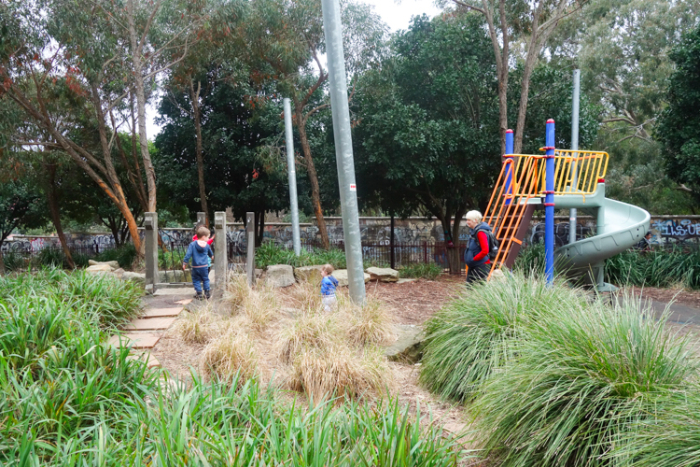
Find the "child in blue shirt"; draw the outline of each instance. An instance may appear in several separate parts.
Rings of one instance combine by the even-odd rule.
[[[191,259],[192,263],[192,281],[196,292],[195,299],[199,300],[203,299],[202,293],[203,289],[207,299],[211,299],[210,284],[208,275],[209,273],[209,259],[213,257],[213,252],[208,242],[210,232],[205,226],[201,226],[196,229],[197,240],[193,241],[189,246],[186,255],[183,260],[183,271]]]
[[[322,280],[321,283],[321,288],[322,302],[324,307],[324,311],[329,312],[336,306],[336,288],[338,285],[337,279],[331,275],[334,270],[330,264],[326,264],[321,269]]]

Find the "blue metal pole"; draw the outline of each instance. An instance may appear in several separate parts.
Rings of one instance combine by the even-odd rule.
[[[554,186],[555,164],[554,156],[555,150],[555,120],[549,119],[546,124],[546,148],[545,201],[545,273],[546,279],[549,284],[553,284],[554,270]]]
[[[513,164],[509,163],[506,169],[505,194],[508,195],[512,194],[513,174]],[[505,155],[512,155],[514,151],[514,135],[512,129],[508,129],[506,132]],[[505,205],[510,205],[512,200],[507,197]],[[513,158],[511,157],[506,157],[506,159],[512,162]]]

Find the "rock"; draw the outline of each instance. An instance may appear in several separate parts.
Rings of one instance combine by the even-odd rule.
[[[185,271],[181,270],[158,271],[158,283],[178,283],[191,282],[191,273],[189,270]],[[186,278],[189,277],[189,280]]]
[[[501,269],[495,269],[491,272],[491,276],[490,280],[494,282],[502,282],[506,281],[506,277],[504,273]]]
[[[145,279],[145,275],[146,274],[127,271],[125,271],[122,276],[122,279],[136,282],[141,283],[145,283],[146,277]]]
[[[301,282],[304,281],[314,283],[320,283],[322,277],[321,272],[323,265],[315,265],[311,266],[298,267],[294,269],[294,273],[297,281]]]
[[[400,278],[397,282],[397,284],[401,284],[406,283],[413,282],[417,280],[416,278]]]
[[[396,325],[395,332],[398,337],[394,344],[386,348],[384,354],[390,361],[400,361],[410,363],[415,363],[421,360],[422,354],[423,343],[425,336],[423,329],[419,326],[411,325]]]
[[[370,281],[389,282],[397,282],[399,279],[399,272],[395,270],[390,268],[386,268],[370,267],[365,270],[366,273],[370,274]]]
[[[338,280],[338,286],[344,287],[348,286],[348,274],[346,269],[342,269],[340,270],[335,270],[331,275]],[[367,283],[370,279],[370,275],[364,272],[364,282]]]
[[[274,287],[287,287],[295,284],[296,283],[292,266],[288,265],[272,265],[267,268],[265,278],[266,282]]]
[[[87,268],[86,267],[86,272],[93,273],[103,273],[107,272],[108,273],[112,272],[113,269],[109,264],[103,263],[100,264],[92,265]]]
[[[125,270],[121,268],[114,270],[113,273],[117,278],[122,279],[122,277],[125,272]]]
[[[93,266],[104,265],[104,264],[109,265],[112,270],[115,270],[120,268],[118,261],[112,261],[100,262],[93,260],[88,260],[89,266]]]

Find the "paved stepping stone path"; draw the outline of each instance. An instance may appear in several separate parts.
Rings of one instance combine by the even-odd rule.
[[[129,359],[141,359],[147,363],[148,368],[159,367],[160,363],[149,351],[155,347],[164,333],[177,319],[184,309],[193,299],[183,298],[191,295],[191,289],[169,290],[166,293],[153,295],[143,298],[144,308],[140,316],[124,326],[123,333],[111,337],[108,342],[114,346],[131,346],[132,352]]]

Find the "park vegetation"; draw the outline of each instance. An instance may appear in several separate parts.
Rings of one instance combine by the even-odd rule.
[[[386,397],[370,407],[357,401],[319,397],[334,392],[326,383],[317,388],[324,393],[308,404],[282,397],[271,382],[266,385],[253,377],[256,368],[234,359],[246,346],[233,338],[234,329],[227,331],[224,343],[219,332],[205,337],[183,333],[189,339],[204,339],[208,344],[203,356],[207,380],[194,374],[189,385],[174,380],[161,369],[149,370],[141,359],[133,358],[128,348],[115,348],[105,342],[117,325],[139,314],[141,291],[131,284],[103,276],[49,270],[0,279],[0,318],[4,324],[0,340],[0,415],[0,461],[3,465],[42,466],[123,465],[211,466],[278,465],[300,462],[304,465],[454,466],[469,454],[435,425],[420,423],[427,415],[401,408],[396,401]],[[308,330],[324,328],[323,320],[306,315],[289,332],[285,354],[295,361],[313,348]],[[269,326],[271,321],[257,318],[266,305],[259,300],[267,291],[250,291],[242,298],[234,288],[231,293],[232,314],[247,320],[250,326]],[[377,317],[372,315],[343,327],[359,346],[384,338],[371,324]],[[302,357],[298,362],[299,381],[306,389],[311,383]],[[336,345],[333,333],[318,336],[329,345]],[[357,385],[354,372],[346,383]]]
[[[325,49],[319,0],[183,1],[95,0],[86,9],[72,1],[7,2],[0,7],[0,149],[0,207],[0,247],[9,233],[33,228],[57,232],[68,268],[76,266],[63,231],[100,225],[110,230],[118,246],[131,242],[142,255],[137,229],[146,211],[157,210],[165,223],[189,224],[197,210],[207,215],[230,208],[238,220],[251,210],[256,213],[256,244],[261,244],[265,213],[284,211],[288,204],[282,97],[292,100],[300,208],[316,218],[322,248],[330,248],[323,216],[337,212],[339,200],[326,68],[320,57]],[[559,126],[557,147],[569,146],[571,69],[582,68],[580,147],[610,151],[609,196],[639,205],[656,214],[693,214],[696,201],[696,95],[693,91],[698,60],[698,3],[688,0],[622,1],[616,0],[558,1],[517,5],[502,1],[442,0],[443,14],[431,18],[416,16],[406,30],[391,33],[369,6],[355,0],[342,2],[345,47],[359,202],[364,211],[402,216],[424,214],[440,219],[446,239],[458,238],[458,221],[469,208],[484,208],[500,161],[506,127],[516,129],[516,151],[535,153],[542,144],[543,121],[553,117]],[[160,134],[148,135],[147,104],[155,105]],[[453,274],[460,266],[455,253],[448,257]]]
[[[547,286],[542,279],[521,274],[478,285],[436,314],[427,324],[428,335],[420,380],[432,391],[470,407],[484,456],[497,465],[520,466],[592,465],[597,466],[654,465],[662,466],[693,465],[691,439],[697,436],[697,421],[689,414],[676,418],[700,398],[695,380],[698,369],[698,357],[693,348],[694,339],[667,326],[667,315],[656,316],[634,296],[613,297],[611,304],[562,283]]]

